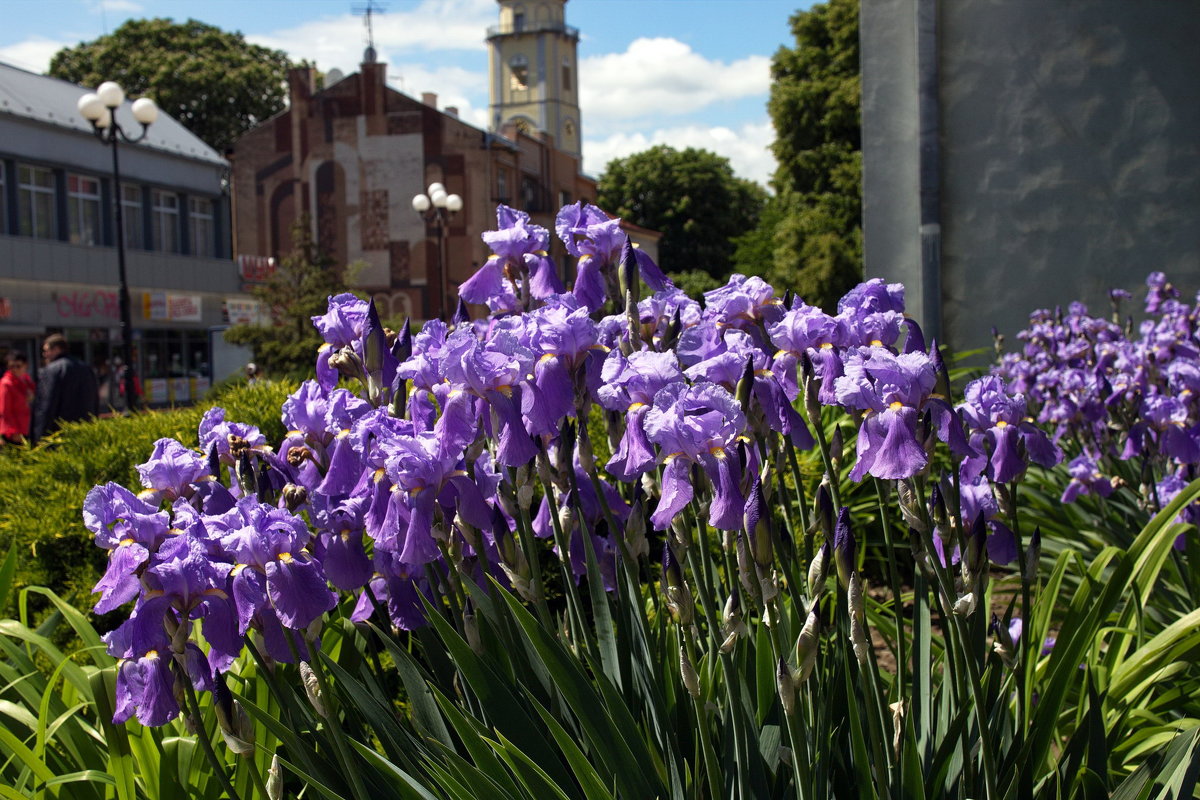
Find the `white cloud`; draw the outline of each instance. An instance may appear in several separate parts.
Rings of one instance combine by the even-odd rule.
[[[770,84],[770,59],[765,56],[751,56],[728,63],[708,58],[692,50],[689,45],[672,38],[641,38],[632,42],[625,52],[583,58],[580,68],[580,99],[591,127],[599,120],[601,129],[608,120],[634,119],[639,117],[689,114],[714,103],[766,94]]]
[[[0,47],[0,61],[39,73],[44,73],[49,67],[51,58],[61,49],[76,43],[70,42],[58,41],[39,36],[31,36],[23,41]]]
[[[124,13],[135,14],[143,11],[143,6],[139,3],[132,0],[98,0],[90,4],[93,13],[108,12]]]
[[[642,133],[618,133],[599,140],[585,140],[583,145],[584,165],[586,173],[598,176],[612,159],[624,157],[659,144],[666,144],[678,149],[690,147],[709,150],[729,159],[736,175],[766,185],[776,165],[774,158],[768,149],[775,136],[771,122],[764,120],[745,123],[735,130],[727,127],[708,127],[700,125],[689,125],[656,129],[649,135]]]
[[[485,63],[482,54],[485,49],[484,37],[487,26],[496,22],[495,0],[425,0],[410,11],[381,13],[373,18],[374,41],[380,62],[393,62],[413,51],[429,52],[477,51],[481,54],[480,63]],[[322,70],[338,67],[347,73],[357,71],[366,45],[363,17],[346,14],[312,21],[264,35],[251,35],[246,38],[253,43],[285,51],[294,59],[313,59]],[[486,90],[486,79],[480,83]]]

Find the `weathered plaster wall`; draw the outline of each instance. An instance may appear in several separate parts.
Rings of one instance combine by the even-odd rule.
[[[1136,290],[1150,270],[1164,270],[1184,288],[1200,289],[1200,44],[1200,3],[1169,0],[1071,2],[1067,0],[957,0],[939,3],[938,23],[942,222],[942,319],[948,340],[960,350],[988,344],[992,324],[1010,336],[1022,327],[1030,310],[1081,299],[1101,313],[1107,308],[1106,289],[1115,286]],[[905,118],[906,91],[887,92],[878,66],[874,75],[864,68],[864,110],[868,273],[904,279],[912,264],[888,264],[888,245],[907,262],[917,231],[906,222],[917,199],[902,180],[898,191],[870,196],[893,159],[912,158],[912,150],[895,130],[882,138],[871,131],[891,114]],[[905,37],[916,37],[911,13],[904,20],[904,2],[864,2],[863,49],[868,58],[908,71]],[[903,84],[916,82],[912,72],[886,79]]]

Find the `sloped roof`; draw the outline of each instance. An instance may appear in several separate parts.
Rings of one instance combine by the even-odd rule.
[[[0,62],[0,114],[8,114],[89,134],[93,133],[91,124],[80,115],[77,109],[78,99],[89,90],[66,81],[38,74]],[[160,110],[158,120],[150,127],[149,134],[139,145],[183,157],[202,161],[221,166],[228,165],[224,158],[178,122]],[[131,103],[128,99],[116,112],[118,122],[124,130],[136,133],[142,128],[132,116]]]

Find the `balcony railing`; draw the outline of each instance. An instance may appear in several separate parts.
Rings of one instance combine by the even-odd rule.
[[[575,27],[555,22],[531,22],[527,21],[519,27],[509,24],[488,27],[487,32],[488,39],[500,36],[518,33],[549,32],[556,32],[561,33],[572,39],[579,40],[579,31]]]

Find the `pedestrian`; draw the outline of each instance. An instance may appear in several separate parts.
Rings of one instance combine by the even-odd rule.
[[[95,375],[89,367],[69,355],[66,340],[61,334],[53,334],[45,339],[42,350],[45,367],[39,372],[33,421],[32,439],[35,443],[48,434],[58,429],[61,422],[82,420],[98,413],[98,391]]]
[[[28,360],[22,353],[12,352],[7,357],[7,370],[0,379],[0,435],[6,443],[17,444],[25,442],[30,433],[32,403],[34,399],[35,384],[28,373]]]

